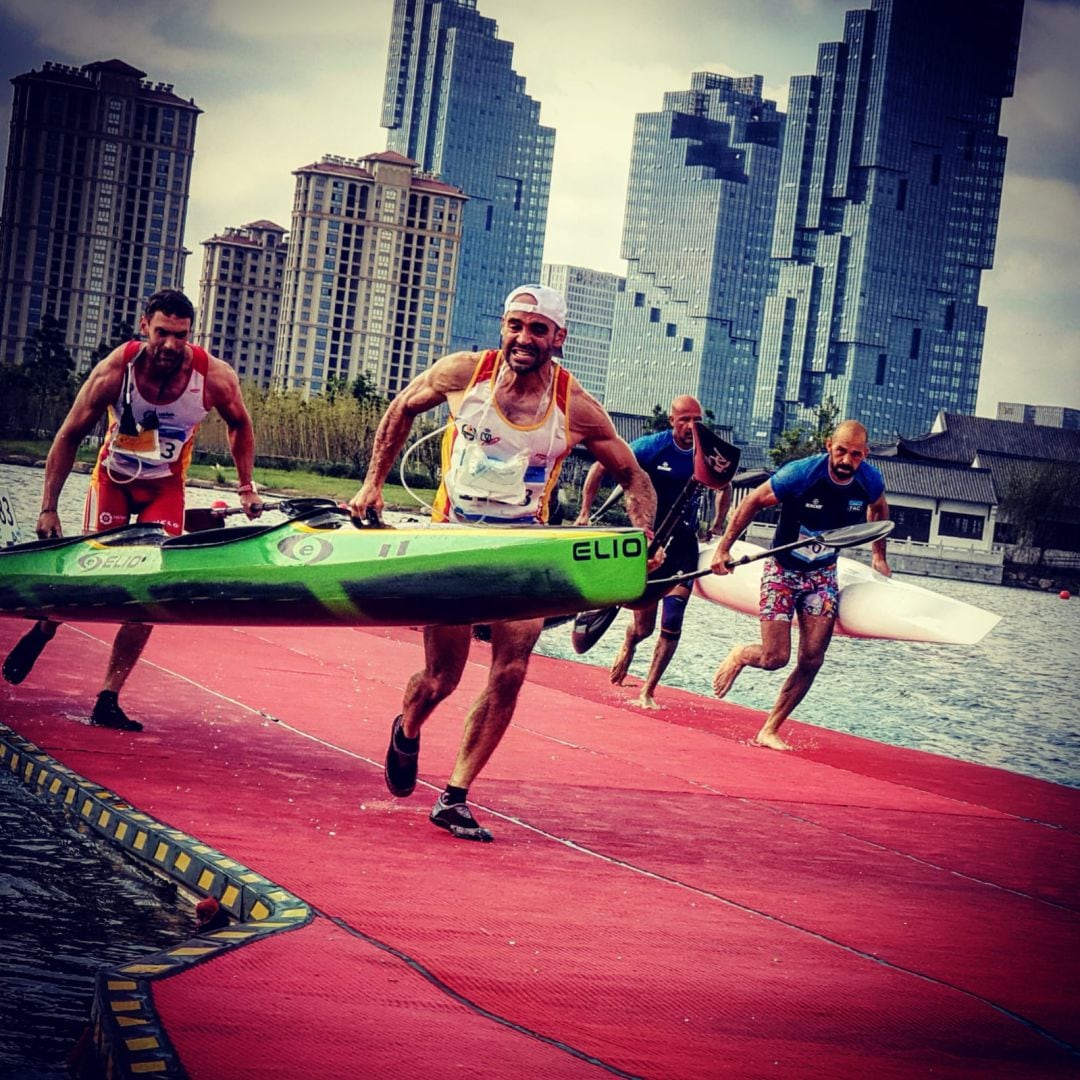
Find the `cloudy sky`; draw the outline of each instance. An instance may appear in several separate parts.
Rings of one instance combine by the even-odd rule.
[[[201,107],[188,224],[188,291],[197,297],[202,241],[227,227],[265,218],[289,228],[295,169],[328,153],[357,156],[385,149],[387,133],[378,125],[393,0],[168,0],[0,0],[0,73],[7,79],[51,60],[77,65],[119,57]],[[546,0],[539,18],[524,0],[477,0],[480,9],[515,46],[514,65],[557,134],[545,259],[624,273],[619,245],[634,115],[660,109],[664,91],[687,88],[691,71],[763,75],[768,96],[785,106],[789,76],[815,72],[818,43],[843,39],[844,12],[870,2],[839,0]],[[981,300],[989,312],[978,413],[993,416],[999,400],[1080,407],[1080,64],[1080,0],[1026,0],[1015,96],[1004,105],[1002,132],[1010,140],[994,270],[984,274]],[[5,157],[12,89],[5,83],[0,94],[0,151]]]

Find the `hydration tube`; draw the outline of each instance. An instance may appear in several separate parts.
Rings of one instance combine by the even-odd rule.
[[[405,491],[410,496],[428,513],[432,513],[434,508],[412,490],[409,486],[406,479],[406,464],[409,457],[417,448],[430,439],[443,434],[449,426],[448,423],[417,439],[403,452],[399,469],[401,484]]]

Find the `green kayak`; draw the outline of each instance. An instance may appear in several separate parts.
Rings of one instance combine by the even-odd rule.
[[[357,527],[342,510],[311,511],[277,526],[247,525],[168,538],[157,525],[135,525],[93,535],[37,541],[0,549],[0,614],[82,621],[249,625],[441,625],[570,614],[581,610],[632,601],[643,594],[647,547],[642,531],[626,529],[437,525],[393,528]]]

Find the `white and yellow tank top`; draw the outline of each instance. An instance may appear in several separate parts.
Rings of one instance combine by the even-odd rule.
[[[543,413],[533,425],[517,425],[503,415],[495,399],[495,388],[503,368],[500,351],[491,349],[482,355],[458,408],[446,430],[442,444],[442,481],[433,503],[434,521],[522,523],[544,523],[548,519],[549,501],[569,449],[569,420],[570,374],[555,362],[552,389]]]
[[[184,476],[191,459],[196,431],[209,412],[204,397],[209,358],[205,350],[192,345],[192,371],[187,385],[175,400],[164,405],[148,402],[139,391],[133,367],[144,346],[141,342],[130,342],[125,348],[124,359],[128,362],[119,398],[108,410],[109,424],[95,470],[105,469],[113,480],[119,483]]]

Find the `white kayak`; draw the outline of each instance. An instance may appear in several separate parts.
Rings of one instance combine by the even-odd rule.
[[[1000,620],[1001,616],[936,592],[878,574],[867,565],[853,559],[838,557],[840,609],[836,632],[847,636],[966,645],[978,643]],[[709,574],[694,580],[695,593],[713,602],[748,615],[758,617],[760,584],[764,561],[760,559],[737,568],[729,575]],[[760,553],[761,548],[739,540],[732,546],[732,559]],[[716,544],[702,545],[698,569],[705,570],[710,566]]]

